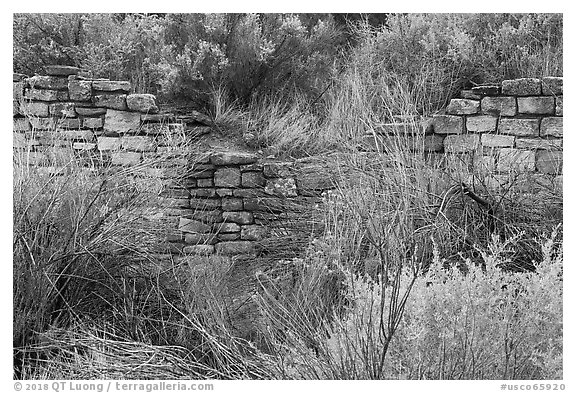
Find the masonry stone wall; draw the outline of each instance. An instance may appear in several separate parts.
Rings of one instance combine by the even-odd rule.
[[[298,217],[298,207],[320,203],[322,193],[334,186],[334,173],[322,163],[305,160],[281,161],[263,158],[255,152],[221,148],[190,152],[187,156],[170,157],[173,134],[179,134],[196,141],[210,131],[210,119],[194,111],[184,116],[160,113],[154,95],[130,94],[130,82],[88,78],[75,67],[55,66],[46,68],[46,76],[28,77],[14,73],[13,92],[14,150],[26,152],[28,162],[56,175],[71,157],[83,161],[88,165],[107,165],[120,168],[138,165],[148,158],[161,157],[163,161],[150,171],[152,175],[166,180],[164,188],[158,197],[163,210],[161,219],[169,226],[166,251],[171,253],[208,255],[214,253],[230,255],[259,253],[268,238],[275,235],[271,222],[292,212]],[[445,112],[428,119],[401,118],[368,135],[361,147],[370,154],[386,154],[392,135],[403,135],[414,142],[414,149],[423,149],[432,160],[440,160],[448,167],[457,161],[459,180],[469,182],[468,176],[481,176],[484,183],[495,189],[504,185],[514,175],[525,175],[529,185],[546,182],[562,190],[562,101],[563,87],[562,78],[524,79],[504,81],[499,86],[481,86],[462,92],[461,98],[452,99]]]

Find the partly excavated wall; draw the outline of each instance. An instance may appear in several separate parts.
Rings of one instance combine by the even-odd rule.
[[[86,161],[88,165],[134,166],[151,157],[167,157],[156,169],[158,177],[168,179],[158,199],[164,208],[163,218],[171,227],[166,238],[171,253],[196,254],[253,254],[261,250],[266,239],[278,235],[269,224],[280,216],[293,212],[298,220],[298,206],[320,203],[322,192],[334,186],[329,171],[319,171],[323,163],[307,160],[285,161],[266,159],[251,151],[207,146],[204,151],[190,153],[190,157],[170,159],[168,153],[173,133],[181,133],[195,141],[210,131],[210,120],[194,111],[184,117],[159,112],[154,96],[146,94],[130,94],[130,82],[86,78],[78,68],[64,66],[46,67],[47,76],[26,77],[15,73],[13,80],[14,150],[26,153],[28,163],[44,168],[49,174],[57,174],[71,156]],[[562,188],[562,78],[505,80],[500,86],[483,86],[462,92],[462,98],[452,100],[443,114],[439,114],[415,127],[414,122],[386,124],[377,133],[368,136],[363,148],[375,154],[385,153],[390,134],[421,134],[417,139],[430,157],[455,158],[465,166],[461,173],[483,173],[485,183],[496,189],[510,179],[510,174],[524,174],[529,184],[548,182],[554,187]],[[178,177],[178,182],[168,181]]]

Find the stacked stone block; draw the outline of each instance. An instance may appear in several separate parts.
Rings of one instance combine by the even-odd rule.
[[[446,109],[446,113],[435,115],[432,120],[432,132],[437,135],[445,135],[442,152],[448,155],[455,155],[469,162],[473,169],[484,167],[486,176],[485,181],[489,184],[501,184],[501,180],[519,176],[546,177],[556,178],[561,182],[562,171],[563,123],[563,79],[559,77],[547,77],[542,79],[528,78],[504,81],[499,86],[481,86],[462,92],[462,98],[452,100]]]
[[[84,158],[92,165],[108,164],[117,165],[135,165],[140,163],[146,155],[161,151],[166,144],[163,139],[167,134],[182,131],[185,124],[171,115],[159,114],[155,97],[150,94],[130,94],[131,82],[84,78],[80,69],[68,66],[50,66],[45,68],[47,75],[37,75],[30,78],[20,74],[13,74],[13,104],[14,148],[25,151],[28,158],[37,165],[56,167],[61,167],[71,159]],[[49,155],[61,156],[61,160],[51,160]]]

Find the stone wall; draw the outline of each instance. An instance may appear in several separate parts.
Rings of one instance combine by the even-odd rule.
[[[299,223],[311,219],[300,215],[311,212],[305,208],[320,203],[322,192],[333,187],[335,172],[328,167],[329,159],[284,161],[265,159],[252,151],[201,145],[201,136],[210,133],[210,120],[195,111],[183,117],[159,112],[154,95],[130,93],[130,82],[87,78],[75,67],[54,66],[46,68],[47,76],[28,77],[14,74],[14,151],[26,151],[29,163],[45,168],[50,173],[57,173],[70,157],[86,161],[87,165],[105,165],[121,168],[140,164],[148,158],[159,157],[163,160],[157,168],[150,168],[153,175],[165,180],[164,190],[157,196],[163,211],[160,218],[170,226],[166,239],[169,253],[206,255],[216,253],[227,255],[258,253],[266,245],[266,239],[282,236],[271,224],[280,218]],[[370,135],[361,147],[370,154],[386,154],[392,136],[400,134],[415,142],[413,149],[423,149],[433,161],[441,160],[448,170],[456,161],[458,169],[452,172],[467,184],[480,180],[493,189],[504,186],[513,177],[524,174],[527,185],[546,182],[562,190],[562,78],[505,80],[500,86],[481,86],[462,92],[462,97],[451,101],[445,112],[428,119],[401,118]],[[176,157],[170,158],[174,134],[184,135],[198,147]]]
[[[408,134],[408,138],[419,133],[421,146],[431,157],[440,156],[448,162],[459,163],[459,175],[465,175],[461,180],[469,183],[473,174],[476,181],[481,180],[490,188],[496,189],[505,184],[512,177],[522,176],[526,179],[535,179],[552,182],[561,189],[562,179],[563,117],[563,77],[546,77],[541,79],[527,78],[503,81],[500,85],[480,86],[461,92],[461,98],[452,99],[443,113],[435,115],[431,118],[384,124],[376,135],[367,136],[368,149],[376,149],[385,152],[392,133]],[[478,179],[478,174],[484,174],[484,179]]]

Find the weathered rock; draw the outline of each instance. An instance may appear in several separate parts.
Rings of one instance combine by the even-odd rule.
[[[233,195],[234,189],[226,188],[218,188],[220,189],[216,189],[216,194],[221,197],[232,197]]]
[[[241,211],[243,208],[243,198],[225,197],[222,200],[222,209],[225,211]]]
[[[202,221],[206,223],[216,223],[221,222],[223,221],[222,212],[218,211],[210,211],[196,210],[198,211],[193,211],[192,218]]]
[[[263,173],[265,177],[270,178],[276,178],[291,177],[294,173],[294,164],[291,162],[268,162],[263,164]]]
[[[213,123],[210,117],[195,110],[192,110],[188,115],[184,116],[178,116],[179,120],[185,123],[200,123],[206,125],[212,125]]]
[[[58,133],[59,136],[65,139],[76,140],[91,141],[95,140],[95,136],[93,132],[89,130],[59,130]]]
[[[466,122],[466,128],[468,132],[474,132],[478,133],[493,132],[496,130],[497,118],[492,116],[481,115],[479,116],[467,117]]]
[[[460,93],[460,98],[467,99],[475,100],[479,100],[483,97],[479,94],[477,94],[471,90],[461,90]]]
[[[295,197],[298,195],[296,183],[294,178],[280,178],[276,179],[271,179],[267,180],[266,185],[264,190],[267,194],[280,196],[283,197]]]
[[[480,135],[474,134],[467,134],[463,135],[449,135],[445,138],[444,143],[444,148],[446,152],[451,153],[455,153],[474,152],[480,145]]]
[[[217,236],[218,239],[223,242],[238,240],[240,240],[240,232],[236,232],[232,233],[219,233]]]
[[[21,102],[20,107],[22,113],[26,116],[49,117],[49,107],[47,103],[41,102]]]
[[[239,187],[241,184],[241,173],[239,168],[221,168],[216,170],[214,174],[214,183],[216,187]]]
[[[68,80],[68,88],[70,99],[76,101],[90,101],[92,93],[92,82],[88,81],[78,80]]]
[[[108,110],[105,117],[104,130],[111,132],[119,133],[119,134],[132,132],[135,133],[139,131],[140,125],[140,114],[138,113],[121,111],[112,110]]]
[[[250,254],[255,253],[255,246],[253,242],[247,241],[229,241],[225,242],[221,242],[215,245],[216,253],[224,255]]]
[[[243,225],[252,224],[254,219],[253,216],[251,212],[238,212],[226,211],[222,213],[222,217],[225,222],[232,222]]]
[[[63,78],[52,76],[34,76],[26,79],[26,81],[30,87],[35,88],[43,89],[64,90],[68,88],[68,78]]]
[[[103,120],[100,116],[95,118],[86,118],[82,119],[82,127],[94,129],[102,128],[104,124]]]
[[[199,178],[210,178],[214,176],[215,172],[215,168],[213,165],[207,164],[196,164],[187,172],[187,176],[198,179]]]
[[[513,172],[530,172],[535,170],[535,155],[534,151],[516,149],[512,148],[502,148],[498,154],[497,171],[510,173]]]
[[[103,136],[97,138],[97,142],[98,150],[102,151],[119,150],[120,150],[121,146],[121,138],[117,137],[107,137]]]
[[[211,232],[211,226],[199,221],[181,217],[179,220],[178,229],[183,232],[188,233],[195,233],[206,234]]]
[[[563,116],[563,96],[558,96],[560,97],[556,97],[556,105],[555,112],[556,116]]]
[[[563,143],[562,139],[553,139],[531,138],[516,138],[516,147],[520,149],[529,149],[538,150],[536,149],[545,150],[562,150]]]
[[[237,223],[231,222],[222,222],[224,223],[215,224],[214,227],[214,231],[218,233],[231,233],[240,232],[241,228]]]
[[[49,112],[51,116],[63,117],[68,118],[72,118],[76,117],[75,104],[66,102],[68,103],[57,103],[49,104]]]
[[[538,150],[536,153],[536,168],[537,172],[547,174],[561,174],[563,165],[563,155],[561,151],[554,151]]]
[[[243,172],[241,176],[242,176],[241,185],[248,188],[262,187],[266,184],[266,180],[263,175],[262,172]]]
[[[24,96],[27,99],[42,101],[64,101],[68,99],[68,92],[60,90],[33,89],[26,89]]]
[[[169,125],[165,123],[147,123],[142,125],[141,130],[144,133],[152,135],[157,135],[165,133],[166,133],[170,132]]]
[[[443,135],[438,135],[435,134],[431,135],[426,135],[424,138],[424,151],[427,152],[439,152],[443,151],[444,147],[444,142],[445,136]]]
[[[485,175],[494,172],[495,168],[495,156],[480,156],[476,155],[478,156],[474,156],[473,162],[474,174],[480,174]]]
[[[154,113],[158,112],[158,108],[156,105],[156,97],[151,94],[131,94],[126,97],[126,102],[129,110],[136,111],[146,113]]]
[[[498,132],[503,134],[507,134],[519,136],[538,136],[539,132],[539,119],[500,119],[498,126]]]
[[[435,133],[440,134],[462,134],[464,127],[464,118],[460,116],[442,115],[434,115],[432,121],[432,125]]]
[[[515,116],[517,111],[516,105],[516,101],[515,97],[484,97],[481,102],[481,112],[486,114],[490,114],[500,116]]]
[[[126,99],[126,95],[121,94],[119,95],[113,95],[110,94],[106,95],[94,95],[93,100],[95,106],[108,108],[123,111],[127,110]]]
[[[54,76],[62,76],[77,75],[80,70],[78,67],[62,65],[47,65],[49,66],[44,66],[44,69],[47,75]]]
[[[447,113],[453,115],[474,114],[479,112],[480,108],[480,102],[475,100],[463,99],[452,99],[446,109]]]
[[[542,94],[547,95],[563,95],[563,77],[544,77],[542,80]]]
[[[187,246],[183,248],[183,252],[186,254],[203,255],[210,255],[214,253],[215,249],[214,245],[210,245],[206,244],[207,245],[195,245]]]
[[[242,165],[249,164],[253,163],[257,161],[258,157],[257,155],[251,153],[237,152],[218,152],[211,155],[210,160],[212,164],[217,165]]]
[[[126,81],[120,81],[98,80],[94,80],[92,84],[93,89],[97,91],[104,91],[111,92],[118,91],[129,92],[131,88],[130,82]]]
[[[212,178],[200,178],[198,179],[197,180],[197,187],[203,188],[207,188],[215,186]]]
[[[548,96],[543,97],[518,97],[517,101],[518,103],[518,112],[524,114],[555,114],[555,102],[554,97]]]
[[[82,107],[76,106],[75,110],[78,115],[83,116],[98,116],[105,115],[107,111],[107,109],[106,108],[102,108]]]
[[[515,137],[510,135],[490,134],[482,134],[481,138],[481,142],[482,146],[489,147],[510,147],[510,148],[514,147]]]
[[[114,152],[112,155],[112,164],[117,165],[136,165],[140,163],[142,157],[142,153],[138,152],[127,152],[121,151],[119,152]]]
[[[80,119],[78,118],[62,118],[60,119],[56,119],[56,126],[57,128],[70,129],[80,129],[81,123]],[[84,131],[87,132],[91,132],[89,131]]]
[[[510,80],[506,80],[502,82],[502,94],[507,95],[520,96],[541,95],[541,83],[540,79],[534,78],[519,78],[521,79]]]
[[[540,136],[546,136],[563,137],[563,118],[559,117],[546,117],[548,118],[543,118],[541,123],[540,130]]]
[[[142,115],[142,121],[144,122],[148,122],[155,123],[153,122],[166,123],[175,121],[175,117],[174,114],[169,113],[155,114],[147,113]]]
[[[156,147],[153,138],[145,136],[123,136],[121,139],[121,144],[124,149],[132,151],[142,152],[146,152],[155,151]]]

